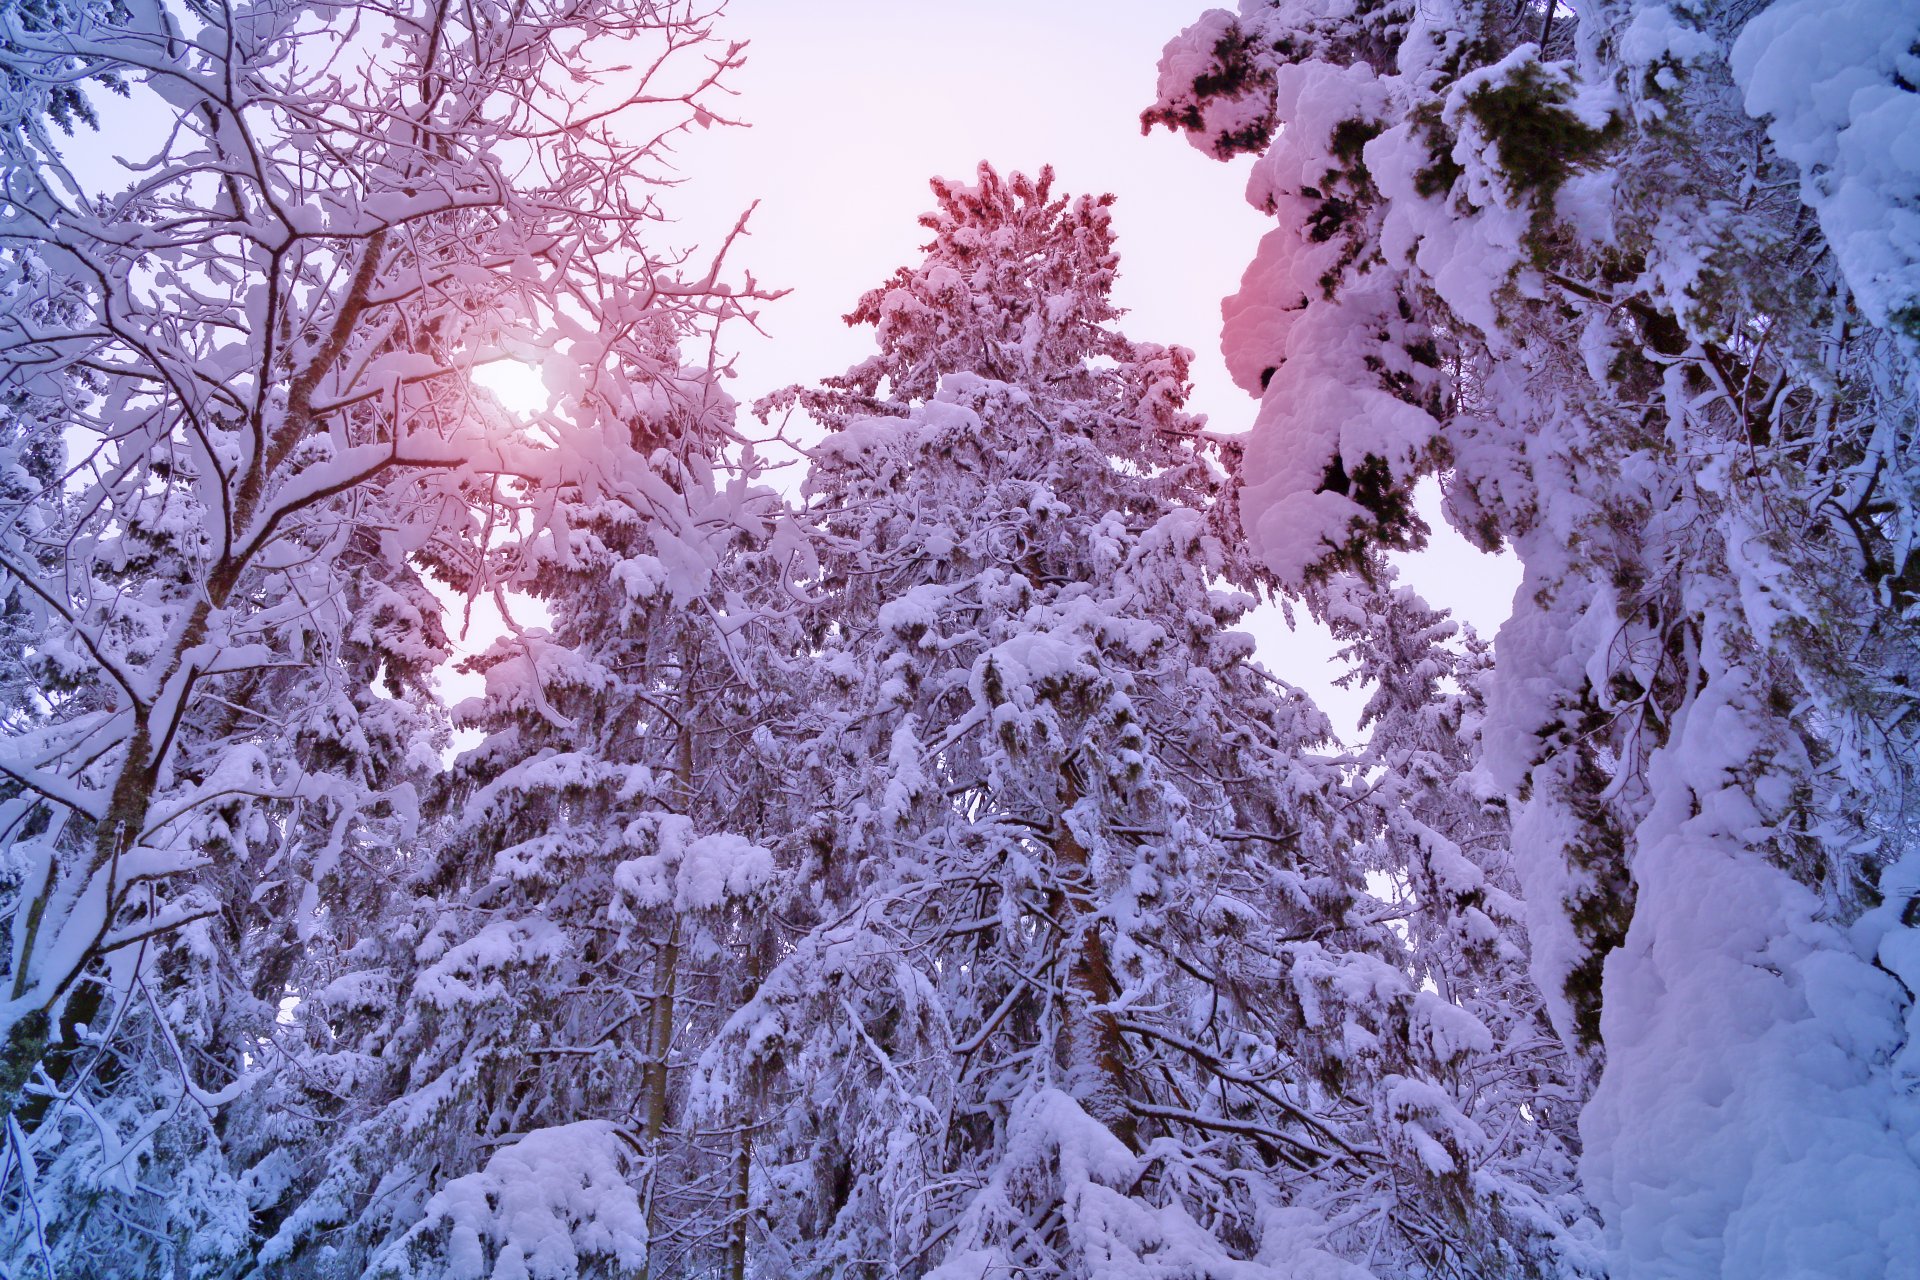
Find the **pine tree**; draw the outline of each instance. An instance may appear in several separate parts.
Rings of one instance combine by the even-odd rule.
[[[370,1076],[353,1083],[333,1134],[314,1134],[314,1169],[267,1253],[275,1274],[457,1276],[476,1266],[660,1276],[699,1274],[728,1257],[736,1160],[753,1118],[735,1113],[722,1131],[685,1126],[680,1078],[689,1057],[742,997],[776,881],[776,845],[785,838],[789,789],[774,725],[792,718],[800,686],[785,678],[784,576],[791,537],[765,549],[781,518],[777,495],[718,465],[731,436],[732,406],[712,379],[682,373],[654,387],[655,413],[632,424],[633,450],[712,538],[696,558],[625,503],[569,489],[550,498],[560,533],[515,546],[508,587],[551,610],[553,629],[518,628],[468,664],[486,676],[486,695],[455,709],[456,722],[485,735],[436,786],[422,849],[378,938],[313,996],[313,1025],[357,1035]],[[366,1004],[378,1011],[371,1026],[352,1026]]]
[[[1912,1130],[1915,1013],[1908,808],[1913,772],[1913,431],[1920,380],[1905,319],[1915,259],[1886,229],[1910,214],[1912,168],[1874,140],[1892,119],[1912,120],[1913,13],[1899,6],[1623,4],[1383,3],[1336,9],[1302,0],[1249,0],[1238,14],[1211,12],[1169,46],[1149,124],[1170,124],[1212,155],[1259,152],[1248,196],[1278,221],[1225,313],[1228,364],[1262,404],[1247,448],[1246,525],[1264,560],[1299,594],[1408,541],[1408,496],[1422,474],[1441,473],[1449,521],[1482,548],[1511,547],[1527,575],[1500,640],[1475,762],[1509,802],[1539,995],[1594,1093],[1581,1115],[1583,1182],[1604,1219],[1616,1274],[1887,1273],[1920,1248],[1907,1225],[1920,1220],[1920,1166],[1889,1134]],[[1806,1115],[1813,1139],[1785,1151],[1772,1136],[1782,1114]]]
[[[862,298],[850,321],[875,325],[880,354],[816,390],[786,393],[833,430],[814,454],[807,499],[825,534],[817,663],[840,685],[816,747],[835,779],[819,860],[823,905],[702,1063],[709,1099],[753,1082],[787,1120],[761,1138],[766,1274],[915,1275],[1234,1275],[1374,1256],[1388,1274],[1449,1274],[1481,1253],[1442,1206],[1479,1195],[1464,1160],[1473,1126],[1435,1081],[1488,1032],[1465,1010],[1419,989],[1387,905],[1362,880],[1363,806],[1318,710],[1250,660],[1251,640],[1233,629],[1261,579],[1238,544],[1226,469],[1233,449],[1184,412],[1187,352],[1128,341],[1114,329],[1111,199],[1057,197],[1050,174],[1003,177],[984,165],[974,187],[937,180],[926,259]]]

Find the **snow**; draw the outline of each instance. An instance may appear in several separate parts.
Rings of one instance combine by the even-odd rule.
[[[1085,639],[1070,631],[1043,630],[1018,634],[997,645],[976,661],[969,684],[977,705],[983,708],[1005,704],[1029,710],[1044,702],[1044,686],[1056,685],[1093,675],[1092,648]]]
[[[704,835],[686,844],[675,883],[673,902],[678,910],[704,910],[759,895],[771,885],[775,865],[770,851],[730,832]]]
[[[449,948],[417,977],[413,990],[416,997],[444,1009],[460,1005],[481,1005],[504,997],[503,972],[510,968],[548,963],[565,955],[571,946],[564,932],[551,922],[540,917],[489,920],[476,934]]]
[[[1296,235],[1288,229],[1269,231],[1261,240],[1236,292],[1222,300],[1221,346],[1229,372],[1238,387],[1256,397],[1265,389],[1263,379],[1286,357],[1288,331],[1305,306],[1329,255],[1313,255],[1298,246]]]
[[[1240,137],[1272,127],[1273,114],[1266,86],[1257,83],[1232,96],[1216,95],[1197,102],[1191,91],[1196,80],[1219,70],[1218,50],[1240,32],[1238,20],[1227,10],[1213,9],[1206,13],[1167,44],[1158,64],[1156,100],[1183,129],[1190,143],[1201,150],[1216,151],[1220,139]]]
[[[1684,64],[1701,64],[1709,62],[1718,55],[1720,49],[1712,37],[1692,24],[1682,22],[1668,5],[1660,3],[1644,3],[1634,7],[1630,20],[1617,39],[1617,53],[1622,65],[1631,68],[1649,69],[1666,60]]]
[[[1259,1249],[1254,1261],[1236,1259],[1177,1203],[1158,1205],[1128,1194],[1140,1166],[1136,1157],[1068,1094],[1045,1088],[1021,1100],[1008,1120],[1007,1159],[992,1181],[976,1196],[957,1229],[962,1241],[925,1280],[985,1280],[1020,1269],[1014,1248],[973,1246],[991,1220],[1002,1217],[1018,1222],[1035,1194],[1058,1205],[1068,1223],[1069,1243],[1088,1273],[1113,1280],[1265,1280],[1280,1275],[1318,1280],[1372,1280],[1372,1273],[1318,1248],[1328,1228],[1309,1208],[1264,1204],[1259,1215]]]
[[[615,885],[627,899],[642,907],[670,906],[677,911],[702,911],[761,895],[772,885],[775,865],[771,852],[738,835],[724,832],[695,835],[692,821],[676,813],[647,814],[628,825],[627,840],[655,847],[652,853],[619,862],[613,872]]]
[[[893,733],[889,749],[888,764],[891,775],[887,781],[880,810],[882,821],[889,823],[904,823],[913,804],[927,788],[929,780],[920,763],[922,748],[917,732],[917,718],[910,713],[903,717]]]
[[[1261,404],[1241,440],[1183,413],[1188,353],[1112,329],[1115,266],[1107,203],[1050,195],[1051,176],[935,183],[934,244],[857,304],[880,354],[814,389],[766,402],[819,413],[804,511],[758,485],[719,370],[674,367],[760,291],[686,269],[627,237],[649,220],[574,216],[659,175],[621,136],[564,117],[647,74],[551,66],[587,96],[569,102],[521,54],[431,108],[445,150],[419,151],[418,77],[360,103],[350,81],[420,57],[424,33],[366,7],[378,59],[273,58],[328,14],[240,16],[241,47],[206,40],[188,11],[83,4],[58,43],[7,13],[8,53],[33,75],[0,77],[14,252],[0,266],[1,830],[14,990],[0,1025],[27,1092],[61,1099],[8,1112],[13,1176],[0,1205],[54,1225],[56,1258],[15,1229],[0,1264],[228,1275],[261,1266],[414,1280],[532,1280],[722,1269],[722,1236],[748,1225],[753,1273],[1242,1280],[1529,1271],[1619,1280],[1901,1274],[1920,1258],[1920,860],[1895,809],[1910,746],[1911,429],[1920,312],[1920,17],[1909,0],[1548,7],[1251,0],[1205,14],[1167,47],[1150,118],[1221,155],[1260,150],[1245,191],[1275,221],[1221,318],[1233,379]],[[188,23],[140,101],[176,125],[134,192],[74,200],[51,171],[43,87],[116,53],[100,32]],[[1509,543],[1527,567],[1493,651],[1393,587],[1362,491],[1347,479],[1384,470],[1391,498],[1443,476],[1447,517],[1486,548]],[[1370,739],[1349,750],[1230,626],[1276,585],[1326,622],[1367,693]],[[539,603],[470,665],[486,695],[455,710],[482,742],[441,770],[445,711],[426,691],[448,648],[430,582]],[[1581,170],[1552,174],[1551,202],[1518,176],[1513,130],[1566,124],[1608,131]],[[57,1071],[26,1020],[53,1014],[116,1070]],[[486,366],[545,378],[530,422],[502,414]],[[558,126],[507,138],[523,80]],[[1545,85],[1552,100],[1489,114],[1490,89]],[[1788,245],[1806,271],[1790,280],[1742,258]],[[322,137],[355,111],[379,121],[344,148]],[[284,319],[281,365],[258,359],[270,316]]]
[[[1767,135],[1780,154],[1800,167],[1802,200],[1814,211],[1859,305],[1873,323],[1888,327],[1905,324],[1909,344],[1920,344],[1912,328],[1920,301],[1920,98],[1910,86],[1920,79],[1920,15],[1909,0],[1780,0],[1754,16],[1735,41],[1728,60],[1751,115],[1768,119]]]
[[[853,420],[812,448],[811,457],[851,463],[882,450],[910,445],[917,429],[909,420],[891,417],[871,417]]]
[[[1409,1028],[1412,1035],[1423,1037],[1434,1060],[1441,1063],[1456,1063],[1473,1054],[1485,1054],[1494,1051],[1494,1041],[1487,1027],[1476,1016],[1430,992],[1422,991],[1413,994]]]
[[[385,1253],[379,1273],[400,1280],[576,1280],[582,1259],[634,1270],[646,1262],[650,1233],[633,1174],[633,1139],[608,1121],[583,1121],[529,1132],[496,1151],[479,1171],[454,1179],[428,1199],[422,1221]],[[442,1253],[429,1243],[444,1232]]]
[[[1751,714],[1741,707],[1742,672],[1715,665],[1711,682],[1649,769],[1661,783],[1655,807],[1641,827],[1634,872],[1639,902],[1625,944],[1607,960],[1602,1023],[1610,1060],[1581,1122],[1590,1190],[1605,1214],[1621,1280],[1683,1275],[1818,1274],[1891,1276],[1920,1250],[1920,1163],[1902,1138],[1918,1112],[1879,1068],[1901,1042],[1900,1015],[1907,1000],[1892,976],[1867,964],[1830,923],[1813,894],[1764,861],[1736,852],[1757,819],[1751,799],[1727,780],[1750,748]]]
[[[881,629],[897,637],[911,641],[927,635],[929,644],[937,641],[937,637],[928,635],[939,621],[950,590],[940,584],[923,584],[911,588],[884,604],[876,614],[875,621]]]
[[[1252,167],[1248,177],[1247,201],[1259,209],[1277,209],[1281,200],[1298,197],[1307,189],[1318,189],[1349,163],[1334,155],[1331,139],[1337,126],[1351,122],[1378,122],[1387,114],[1389,91],[1387,83],[1362,62],[1341,68],[1318,60],[1282,65],[1274,70],[1273,109],[1286,126]]]
[[[1223,343],[1236,382],[1263,400],[1244,454],[1243,523],[1267,566],[1339,622],[1308,574],[1364,521],[1353,503],[1321,488],[1328,464],[1376,452],[1399,480],[1440,454],[1451,469],[1448,517],[1481,543],[1513,542],[1527,571],[1500,632],[1476,789],[1508,802],[1540,996],[1563,1038],[1577,1044],[1568,980],[1609,943],[1569,910],[1595,892],[1636,894],[1625,941],[1604,963],[1595,1095],[1581,1117],[1586,1189],[1602,1214],[1615,1277],[1896,1273],[1912,1259],[1920,1206],[1906,1072],[1913,989],[1870,963],[1910,975],[1914,952],[1884,906],[1842,931],[1846,910],[1780,866],[1795,823],[1829,839],[1800,788],[1825,788],[1823,770],[1868,768],[1834,732],[1842,764],[1814,765],[1832,672],[1803,665],[1816,712],[1768,705],[1794,687],[1778,676],[1819,618],[1823,590],[1780,544],[1786,485],[1755,488],[1753,446],[1724,424],[1725,395],[1657,352],[1649,439],[1622,446],[1609,419],[1624,365],[1652,346],[1621,305],[1634,292],[1682,319],[1685,342],[1738,342],[1771,303],[1726,260],[1802,232],[1754,183],[1770,162],[1750,113],[1789,163],[1860,309],[1914,352],[1913,309],[1920,294],[1920,11],[1905,0],[1779,0],[1748,19],[1722,7],[1649,1],[1563,13],[1552,55],[1470,6],[1421,5],[1385,18],[1362,7],[1281,0],[1242,5],[1244,21],[1276,50],[1268,69],[1279,132],[1256,165],[1248,200],[1278,219],[1224,310]],[[1614,138],[1585,170],[1561,174],[1548,210],[1523,186],[1475,95],[1520,80],[1549,89],[1572,120]],[[1402,301],[1459,347],[1462,403],[1440,421],[1376,405]],[[1515,906],[1441,840],[1421,844],[1441,892],[1485,894],[1458,922],[1475,946],[1499,941],[1498,910]],[[1362,968],[1293,964],[1302,1014],[1310,1025],[1334,1020],[1327,999],[1380,1002]],[[1169,46],[1157,111],[1191,104],[1192,82],[1172,83],[1166,68],[1213,77],[1208,51],[1236,22],[1217,12]],[[1361,151],[1376,192],[1336,209],[1332,128],[1350,119],[1384,125]],[[1422,992],[1432,1051],[1473,1061],[1490,1030]],[[1911,362],[1875,367],[1871,417],[1915,386]],[[1645,258],[1637,279],[1585,295],[1623,248]],[[1408,1134],[1431,1171],[1453,1167],[1444,1141]],[[1452,189],[1423,194],[1441,138]],[[1308,219],[1341,217],[1335,236],[1315,244]],[[1909,516],[1889,515],[1886,537],[1906,550]],[[1748,289],[1732,307],[1715,290]]]

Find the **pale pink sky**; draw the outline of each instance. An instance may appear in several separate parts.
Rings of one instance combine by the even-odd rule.
[[[939,5],[913,0],[730,0],[723,31],[751,42],[748,65],[734,80],[736,113],[753,127],[701,132],[681,146],[686,185],[666,199],[690,242],[711,243],[755,198],[761,202],[736,260],[767,284],[794,291],[762,311],[767,340],[740,332],[737,395],[744,401],[779,386],[838,372],[870,352],[871,332],[850,332],[839,320],[861,292],[916,258],[931,174],[968,178],[983,158],[1005,171],[1054,164],[1063,191],[1112,191],[1122,264],[1116,297],[1130,312],[1123,327],[1135,339],[1187,345],[1198,353],[1194,406],[1222,430],[1241,430],[1251,422],[1256,402],[1230,383],[1218,353],[1219,299],[1233,290],[1268,222],[1242,199],[1248,161],[1220,165],[1164,130],[1142,138],[1137,117],[1153,98],[1157,60],[1164,42],[1208,5],[1169,0],[981,0]],[[1408,581],[1489,633],[1506,616],[1519,575],[1512,560],[1480,556],[1442,526],[1432,549],[1403,566]],[[1271,608],[1251,620],[1263,660],[1283,677],[1309,690],[1347,733],[1363,699],[1331,687],[1330,642],[1307,624],[1291,635]]]
[[[682,247],[717,244],[748,204],[761,203],[732,263],[791,294],[763,308],[764,339],[737,327],[737,397],[744,403],[777,387],[839,372],[871,351],[871,332],[848,330],[839,319],[862,293],[917,257],[932,174],[969,179],[983,158],[1005,171],[1055,165],[1060,191],[1112,191],[1121,262],[1116,298],[1130,313],[1122,325],[1134,339],[1184,345],[1196,350],[1194,408],[1220,430],[1240,431],[1252,422],[1256,402],[1231,384],[1218,352],[1219,299],[1233,290],[1269,222],[1243,202],[1247,160],[1221,165],[1164,130],[1142,137],[1137,117],[1153,98],[1158,57],[1165,41],[1208,6],[1204,0],[756,0],[729,0],[721,34],[750,42],[747,65],[732,78],[734,114],[752,126],[695,131],[679,144],[684,185],[663,197],[679,224],[664,236]],[[1508,613],[1519,572],[1510,557],[1481,557],[1439,522],[1431,483],[1422,506],[1436,530],[1434,548],[1405,562],[1407,580],[1489,634]],[[1363,699],[1332,687],[1331,642],[1307,622],[1292,634],[1269,607],[1248,620],[1268,667],[1313,694],[1347,733]],[[93,180],[124,182],[110,155],[158,144],[157,115],[102,95],[103,132],[77,141],[73,157]],[[445,673],[455,697],[477,692],[478,679]],[[499,625],[480,616],[469,646],[482,646]]]
[[[1183,343],[1199,351],[1200,408],[1226,427],[1250,417],[1252,402],[1229,383],[1216,351],[1219,296],[1234,287],[1266,221],[1241,200],[1246,167],[1212,163],[1169,132],[1142,138],[1136,118],[1152,99],[1158,50],[1186,19],[1181,4],[1140,0],[971,0],[963,6],[872,0],[731,0],[722,29],[750,42],[747,67],[735,79],[737,113],[753,127],[698,133],[681,148],[688,184],[667,199],[704,242],[755,198],[762,201],[740,256],[766,282],[795,290],[763,313],[772,342],[744,344],[740,390],[746,394],[838,371],[865,355],[871,337],[846,331],[838,319],[861,293],[913,259],[926,234],[915,218],[930,206],[929,176],[971,177],[979,161],[1031,172],[1051,161],[1066,192],[1112,191],[1122,260],[1118,300],[1132,311],[1125,328],[1140,340]]]

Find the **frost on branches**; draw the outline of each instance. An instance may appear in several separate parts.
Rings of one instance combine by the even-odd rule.
[[[757,1140],[767,1275],[1079,1276],[1510,1275],[1578,1251],[1569,1213],[1531,1174],[1554,1166],[1550,1134],[1532,1169],[1504,1160],[1502,1126],[1526,1125],[1513,1095],[1494,1116],[1461,1088],[1497,1031],[1417,978],[1396,907],[1367,891],[1362,857],[1375,817],[1355,761],[1332,754],[1326,721],[1304,696],[1250,661],[1251,638],[1234,630],[1262,579],[1239,540],[1228,472],[1234,450],[1185,413],[1187,351],[1132,342],[1114,330],[1111,199],[1057,196],[1051,175],[1003,177],[983,165],[976,186],[936,180],[925,259],[864,296],[849,320],[875,326],[879,354],[821,387],[778,395],[763,413],[797,401],[832,430],[813,457],[807,508],[824,530],[815,659],[826,676],[814,752],[832,789],[810,873],[817,922],[794,941],[702,1060],[695,1101],[718,1110],[749,1088],[775,1118]],[[1467,869],[1455,885],[1460,906],[1489,900]]]
[[[249,1271],[301,1178],[299,1128],[328,1138],[397,1040],[353,1039],[324,1014],[370,1023],[395,997],[358,959],[392,946],[388,899],[419,877],[420,790],[437,772],[446,727],[426,684],[448,649],[433,583],[467,594],[508,586],[522,541],[570,555],[569,506],[621,511],[647,529],[672,590],[704,589],[715,523],[703,481],[673,484],[648,457],[666,444],[634,429],[706,384],[681,374],[679,346],[735,312],[751,292],[647,250],[658,141],[692,121],[738,52],[711,42],[703,13],[676,3],[173,5],[132,2],[0,5],[0,588],[0,909],[6,945],[0,1003],[0,1111],[6,1116],[0,1252],[10,1275],[229,1275]],[[509,358],[542,365],[555,399],[535,421],[514,423],[470,378],[475,368]],[[299,1112],[270,1105],[282,1087],[321,1101]],[[87,143],[85,124],[98,115],[116,132],[110,147]],[[103,150],[128,156],[101,179]]]
[[[282,1156],[294,1170],[263,1258],[286,1274],[446,1277],[525,1273],[694,1275],[743,1249],[737,1185],[750,1116],[694,1131],[683,1124],[684,1067],[721,1017],[746,995],[776,891],[776,854],[748,836],[796,829],[775,726],[788,722],[803,687],[777,659],[798,644],[784,629],[783,567],[795,546],[773,494],[714,462],[731,440],[732,404],[701,376],[668,387],[630,428],[657,485],[688,500],[703,526],[729,531],[696,560],[632,505],[570,489],[553,494],[554,527],[504,551],[508,587],[549,607],[553,628],[517,627],[466,665],[485,674],[486,694],[452,709],[455,723],[486,735],[439,780],[427,804],[429,828],[382,925],[311,996],[305,1048],[293,1052],[275,1104],[288,1116],[323,1115],[328,1123],[296,1127]],[[311,1087],[344,1069],[349,1088]]]
[[[1896,1275],[1920,1253],[1920,856],[1909,851],[1920,560],[1915,542],[1916,337],[1920,14],[1893,0],[1839,4],[1547,3],[1244,0],[1238,13],[1208,12],[1168,46],[1147,124],[1174,127],[1211,156],[1255,153],[1247,197],[1277,220],[1224,312],[1228,367],[1260,404],[1243,467],[1244,528],[1281,582],[1337,623],[1352,575],[1378,582],[1380,554],[1423,537],[1408,500],[1420,476],[1440,475],[1448,521],[1484,549],[1512,548],[1526,577],[1497,643],[1471,774],[1512,806],[1513,866],[1529,907],[1533,974],[1557,1032],[1583,1060],[1580,1176],[1602,1217],[1614,1276]]]

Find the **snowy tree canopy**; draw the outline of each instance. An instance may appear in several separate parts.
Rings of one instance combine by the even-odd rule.
[[[213,1273],[246,1256],[265,1194],[228,1160],[219,1108],[257,1085],[299,964],[372,926],[385,861],[418,836],[419,787],[436,773],[444,720],[427,680],[448,654],[438,586],[472,595],[510,584],[519,541],[570,545],[555,499],[635,512],[694,585],[714,526],[700,490],[661,483],[647,461],[673,413],[696,417],[706,380],[682,375],[680,345],[739,311],[752,290],[648,249],[659,144],[632,145],[710,116],[702,102],[737,59],[694,7],[655,4],[178,6],[137,4],[5,7],[0,226],[0,575],[8,643],[0,814],[8,946],[0,1107],[9,1115],[9,1251],[91,1274]],[[542,363],[556,396],[536,422],[514,422],[470,375],[501,359]],[[100,90],[125,92],[124,160],[103,180],[81,141],[55,132],[111,108]],[[642,75],[618,65],[637,47],[658,59]]]
[[[1533,1264],[1581,1266],[1579,1207],[1537,1174],[1558,1140],[1528,1116],[1524,1081],[1487,1112],[1457,1071],[1493,1034],[1474,1012],[1421,987],[1393,906],[1368,892],[1359,855],[1375,813],[1362,763],[1333,750],[1325,720],[1303,696],[1253,664],[1239,621],[1262,577],[1237,544],[1229,443],[1184,414],[1186,351],[1131,342],[1111,327],[1112,233],[1105,200],[1056,197],[1050,181],[982,169],[976,186],[937,181],[926,259],[865,296],[849,320],[875,325],[879,354],[799,400],[835,429],[816,453],[807,495],[830,540],[821,568],[833,619],[821,660],[843,687],[842,728],[821,744],[838,759],[832,907],[738,1015],[703,1068],[723,1091],[744,1065],[814,1104],[788,1133],[780,1212],[770,1214],[795,1274],[847,1274],[855,1257],[884,1257],[900,1273],[1225,1276],[1369,1258],[1387,1274],[1522,1274]]]
[[[1476,768],[1513,807],[1514,865],[1530,906],[1533,972],[1558,1031],[1588,1062],[1581,1170],[1617,1275],[1896,1274],[1916,1257],[1920,1177],[1913,1049],[1916,870],[1909,849],[1915,596],[1913,447],[1920,369],[1906,300],[1918,281],[1914,156],[1888,132],[1914,120],[1916,15],[1910,5],[1599,4],[1338,5],[1250,0],[1203,16],[1168,46],[1147,125],[1173,126],[1209,154],[1257,153],[1247,196],[1277,221],[1224,313],[1228,363],[1261,404],[1247,448],[1244,526],[1266,564],[1336,621],[1343,595],[1324,584],[1422,536],[1407,514],[1413,483],[1439,473],[1449,521],[1484,548],[1511,547],[1527,577],[1497,641]]]
[[[1193,412],[1194,352],[1123,333],[1115,197],[1063,194],[1052,168],[933,179],[923,245],[844,316],[872,350],[847,370],[736,405],[729,338],[778,295],[731,265],[745,216],[696,254],[666,222],[696,131],[755,115],[739,44],[694,0],[0,0],[0,1274],[114,1280],[1111,1280],[1622,1280],[1910,1275],[1920,1255],[1920,866],[1912,837],[1920,592],[1920,17],[1909,0],[1240,0],[1171,33],[1142,123],[1247,166],[1246,200],[1271,224],[1220,316],[1242,422]],[[1476,554],[1512,556],[1523,584],[1490,639],[1448,613],[1452,583],[1407,569],[1435,533],[1422,487]],[[1260,651],[1248,629],[1273,601],[1324,628],[1361,714],[1349,743],[1303,689],[1320,674]],[[817,198],[847,206],[870,174],[821,172]]]

